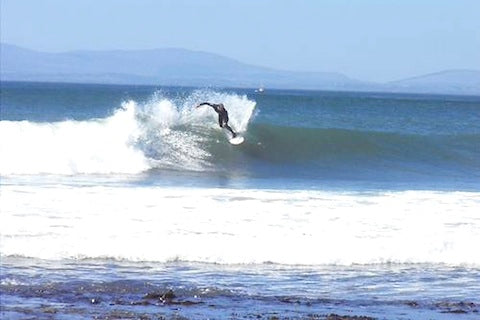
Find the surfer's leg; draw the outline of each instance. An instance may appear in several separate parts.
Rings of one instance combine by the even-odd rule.
[[[226,118],[221,115],[219,115],[218,122],[219,120],[219,125],[221,128],[225,128],[231,132],[232,134],[232,138],[235,138],[237,135],[233,130],[228,124],[228,118]]]
[[[230,126],[229,126],[226,122],[223,127],[230,131],[232,134],[232,138],[235,138],[237,135]]]

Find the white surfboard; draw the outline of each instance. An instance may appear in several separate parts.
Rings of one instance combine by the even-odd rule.
[[[229,139],[229,142],[234,145],[238,145],[244,142],[245,138],[241,136],[237,136],[234,138]]]

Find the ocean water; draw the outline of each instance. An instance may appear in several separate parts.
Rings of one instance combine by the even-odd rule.
[[[480,319],[480,97],[269,90],[263,93],[243,89],[182,88],[5,82],[1,83],[0,160],[0,269],[1,317],[7,319],[276,319],[335,319],[335,315],[368,319]],[[211,107],[195,108],[200,101],[223,102],[229,113],[231,126],[245,138],[243,145],[231,146]]]

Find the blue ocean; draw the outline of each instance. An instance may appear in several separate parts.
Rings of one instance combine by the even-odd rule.
[[[1,82],[0,161],[0,286],[2,319],[358,319],[480,319],[480,100],[479,96],[456,96],[342,92],[236,89],[45,83]],[[217,114],[210,107],[194,108],[201,102],[223,103],[228,111],[231,127],[246,139],[241,145],[229,144],[229,133],[219,127]]]

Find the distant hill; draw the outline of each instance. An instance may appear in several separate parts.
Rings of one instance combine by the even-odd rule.
[[[444,71],[420,76],[391,82],[386,85],[387,88],[390,88],[395,91],[420,92],[448,93],[463,94],[480,94],[480,71],[474,70],[448,70]]]
[[[449,72],[430,75],[383,84],[370,83],[352,79],[340,73],[284,71],[246,64],[226,57],[209,53],[175,48],[150,50],[74,51],[59,53],[48,53],[31,50],[8,44],[0,44],[0,80],[5,81],[44,81],[119,84],[152,84],[156,85],[236,87],[255,88],[263,84],[266,88],[356,91],[431,92],[442,93],[480,94],[479,75],[477,71],[459,71],[454,74]]]
[[[298,88],[351,89],[361,82],[350,79],[342,74],[332,73],[314,73],[281,71],[244,64],[235,60],[214,54],[180,49],[164,49],[129,51],[76,51],[60,53],[47,53],[30,50],[6,44],[1,44],[1,80],[39,81],[89,82],[100,83],[177,85],[186,86],[208,86],[257,87],[261,85],[278,88]]]

